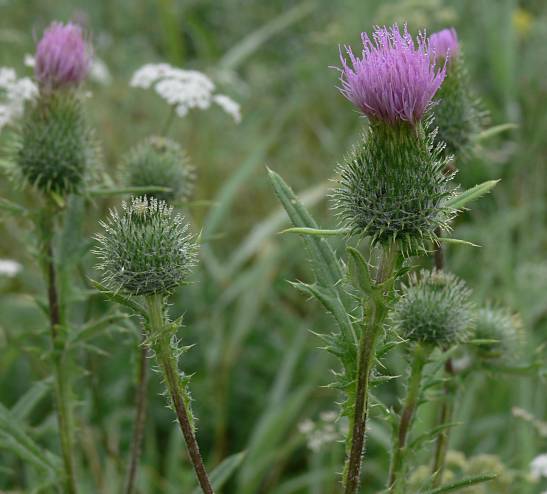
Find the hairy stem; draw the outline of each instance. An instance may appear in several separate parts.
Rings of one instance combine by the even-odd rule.
[[[395,443],[390,466],[389,481],[388,485],[390,493],[399,493],[404,494],[405,490],[404,481],[404,462],[406,442],[410,429],[419,398],[423,368],[427,361],[428,351],[418,343],[415,348],[406,395],[395,437]]]
[[[360,483],[362,459],[365,444],[367,415],[368,417],[368,398],[370,374],[374,364],[374,352],[375,344],[386,314],[386,305],[383,300],[371,299],[368,304],[367,319],[360,337],[358,355],[356,390],[356,396],[350,441],[349,456],[346,463],[345,476],[345,494],[354,494],[358,492]],[[396,252],[395,247],[391,245],[384,248],[381,261],[376,276],[376,283],[381,284],[390,278],[395,264]],[[391,291],[391,286],[386,288],[386,292]],[[388,293],[383,294],[387,297]]]
[[[206,471],[195,435],[189,413],[186,407],[186,395],[185,386],[179,374],[177,359],[172,350],[170,342],[170,334],[165,329],[163,299],[162,295],[152,295],[147,298],[150,320],[150,328],[153,348],[162,371],[183,436],[185,440],[189,455],[195,471],[196,476],[204,494],[215,494]]]
[[[146,419],[146,404],[148,377],[148,367],[147,363],[148,351],[147,347],[142,343],[139,352],[138,372],[135,405],[135,418],[134,425],[131,448],[130,461],[127,476],[125,494],[133,494],[135,490],[135,485],[138,465],[141,453]]]
[[[53,246],[54,228],[54,212],[46,211],[43,219],[42,230],[43,237],[44,263],[47,285],[50,326],[50,332],[52,347],[52,357],[53,363],[55,400],[57,412],[57,418],[62,455],[65,473],[65,489],[67,494],[73,494],[77,493],[73,452],[73,426],[72,411],[70,403],[70,381],[66,371],[66,361],[65,346],[60,333],[60,327],[63,323],[63,318],[57,280],[57,273]]]
[[[445,364],[445,373],[448,379],[445,383],[443,400],[439,414],[438,426],[448,423],[452,420],[456,387],[454,380],[454,371],[451,358]],[[438,433],[436,440],[434,458],[432,469],[432,487],[437,487],[441,485],[448,448],[450,429],[446,428]]]

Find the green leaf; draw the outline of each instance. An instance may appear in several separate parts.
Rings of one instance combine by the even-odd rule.
[[[438,237],[438,241],[449,244],[458,245],[462,245],[474,247],[482,247],[479,245],[475,244],[471,242],[460,239],[442,237]]]
[[[0,210],[3,210],[15,215],[24,216],[28,214],[28,210],[22,206],[9,200],[4,198],[0,198]]]
[[[106,328],[120,321],[126,320],[129,316],[126,314],[117,313],[115,314],[111,314],[97,320],[91,321],[81,327],[81,329],[73,334],[71,341],[71,343],[78,343],[86,341],[95,337],[103,333]]]
[[[38,403],[50,392],[52,384],[52,378],[47,378],[33,384],[29,390],[20,398],[10,410],[11,414],[22,421],[28,417]]]
[[[368,268],[367,262],[359,251],[353,247],[349,246],[346,249],[352,261],[350,264],[350,271],[355,286],[370,297],[375,295],[375,290]]]
[[[0,403],[0,449],[5,449],[15,454],[25,462],[31,464],[37,468],[48,471],[53,476],[58,476],[60,472],[60,460],[57,456],[41,447],[26,433],[24,424],[14,415]]]
[[[482,475],[470,477],[448,484],[439,487],[425,492],[422,494],[439,494],[447,492],[451,492],[455,491],[480,483],[489,481],[494,479],[498,476],[495,474],[485,474]]]
[[[118,292],[113,292],[96,280],[90,279],[90,283],[102,294],[111,300],[121,305],[123,305],[129,308],[142,317],[148,322],[148,314],[146,310],[142,305],[127,297]]]
[[[246,453],[245,451],[229,456],[220,463],[210,474],[210,480],[213,487],[216,491],[220,490],[221,488],[229,479],[242,462]],[[191,494],[201,494],[202,492],[201,488],[196,488]]]
[[[493,189],[500,180],[490,180],[477,185],[467,190],[453,198],[448,201],[445,206],[450,208],[459,209],[463,208],[468,203],[475,200],[488,193],[492,189]]]
[[[475,138],[475,142],[481,142],[497,135],[508,130],[511,130],[519,127],[515,124],[511,123],[502,124],[488,128],[478,134]]]
[[[313,228],[299,227],[295,227],[289,228],[278,233],[282,234],[289,233],[293,233],[307,235],[313,235],[322,237],[333,236],[344,236],[348,234],[350,230],[346,228],[330,230],[326,229]]]

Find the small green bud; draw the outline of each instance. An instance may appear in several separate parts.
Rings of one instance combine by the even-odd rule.
[[[180,145],[169,139],[161,137],[150,137],[130,151],[124,163],[123,171],[124,175],[124,181],[130,186],[158,186],[172,189],[166,192],[159,192],[150,194],[158,199],[171,203],[178,201],[188,201],[194,193],[196,175],[194,167],[190,164],[188,156]]]
[[[511,313],[508,309],[502,308],[495,308],[487,306],[477,310],[475,319],[474,336],[477,340],[492,340],[492,343],[481,343],[476,346],[477,355],[481,358],[488,360],[516,360],[522,350],[523,336],[522,322],[519,316]]]
[[[334,207],[343,225],[356,234],[371,237],[373,243],[383,243],[394,240],[400,243],[402,254],[409,255],[416,250],[424,249],[426,241],[436,239],[435,230],[439,227],[446,230],[454,212],[443,205],[453,192],[450,187],[452,175],[444,173],[446,161],[440,157],[441,146],[433,146],[434,133],[427,133],[427,124],[414,127],[403,122],[396,126],[385,125],[380,122],[372,122],[361,143],[339,168],[340,177],[338,188],[333,192]]]
[[[452,59],[448,65],[446,78],[437,93],[433,107],[434,124],[438,129],[437,140],[446,144],[444,151],[445,156],[454,156],[459,159],[467,159],[472,152],[473,138],[481,131],[486,115],[482,109],[479,100],[471,92],[469,80],[461,55]]]
[[[468,337],[473,321],[473,308],[470,300],[471,292],[466,286],[464,282],[452,274],[436,270],[430,271],[422,270],[419,277],[411,276],[409,284],[402,287],[401,297],[394,306],[391,312],[391,319],[394,330],[403,338],[411,341],[438,346],[444,348],[457,343],[464,342]]]
[[[155,198],[139,197],[122,204],[122,212],[111,211],[108,220],[100,223],[106,233],[95,236],[99,244],[95,251],[100,261],[97,267],[102,271],[105,284],[114,290],[121,290],[132,295],[168,294],[178,286],[184,283],[196,262],[197,246],[182,215],[174,212],[173,208]]]
[[[41,93],[38,99],[28,106],[23,117],[19,148],[17,154],[17,163],[23,176],[28,182],[44,192],[50,191],[63,195],[76,192],[82,187],[90,153],[88,149],[91,137],[90,132],[85,122],[80,101],[75,94],[64,91],[58,92]]]

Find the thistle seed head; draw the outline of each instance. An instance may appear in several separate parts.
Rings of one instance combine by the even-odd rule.
[[[339,167],[338,187],[332,192],[334,208],[342,224],[354,234],[371,237],[373,243],[383,243],[393,240],[398,242],[404,255],[411,255],[417,250],[425,249],[427,241],[435,239],[435,231],[439,226],[444,230],[450,228],[448,224],[455,212],[444,205],[453,193],[450,183],[453,175],[445,173],[446,159],[440,156],[442,146],[432,144],[435,134],[426,132],[428,123],[414,127],[406,123],[392,126],[377,122],[372,122],[362,141]]]
[[[422,270],[419,277],[411,276],[409,284],[403,286],[401,297],[393,307],[390,317],[394,329],[403,338],[410,341],[433,345],[444,348],[454,344],[464,342],[468,337],[473,321],[473,308],[470,300],[471,292],[462,281],[452,274],[434,270],[430,271]]]
[[[45,193],[51,191],[63,195],[79,191],[82,184],[91,154],[92,136],[90,130],[86,124],[79,99],[74,94],[41,93],[39,98],[27,106],[23,117],[16,161],[25,180]]]
[[[188,156],[180,145],[169,139],[161,137],[150,137],[130,151],[124,163],[123,171],[125,183],[130,186],[158,186],[172,189],[165,192],[157,192],[150,195],[158,199],[171,203],[178,201],[188,201],[193,195],[196,177],[195,168],[190,164]]]
[[[95,236],[99,246],[94,251],[100,261],[97,267],[102,272],[105,284],[115,291],[121,290],[131,295],[167,294],[186,281],[188,276],[196,262],[197,246],[182,215],[174,212],[172,207],[155,198],[139,197],[123,203],[121,212],[111,211],[108,219],[101,223],[105,233]]]

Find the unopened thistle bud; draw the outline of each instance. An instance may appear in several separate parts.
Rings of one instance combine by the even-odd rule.
[[[473,139],[480,131],[486,114],[480,109],[480,101],[472,94],[468,75],[465,68],[456,30],[452,28],[431,34],[429,41],[430,50],[433,54],[447,62],[446,77],[435,98],[435,105],[433,106],[434,124],[438,129],[437,140],[446,144],[444,152],[446,156],[454,156],[458,158],[467,158],[471,151]]]
[[[121,212],[111,211],[108,219],[100,224],[106,231],[96,237],[99,244],[95,251],[100,261],[97,268],[103,272],[104,282],[114,291],[120,290],[132,295],[167,294],[186,281],[189,274],[196,261],[197,246],[182,215],[174,212],[172,207],[154,198],[140,197],[132,199],[129,203],[123,203]]]
[[[41,88],[47,90],[76,87],[86,78],[91,66],[91,49],[84,39],[82,29],[78,25],[71,23],[64,24],[59,22],[54,22],[45,31],[42,39],[38,42],[35,59],[35,72],[36,78]]]
[[[394,330],[403,338],[407,340],[446,348],[454,344],[463,342],[468,339],[473,321],[473,307],[470,301],[471,292],[461,280],[449,273],[438,271],[428,271],[422,270],[419,276],[411,276],[409,284],[403,286],[401,297],[394,306],[391,313],[391,319]]]
[[[377,28],[371,40],[366,33],[362,35],[363,47],[362,58],[356,57],[350,48],[346,48],[350,63],[342,56],[341,92],[369,118],[370,125],[362,141],[339,168],[340,177],[338,189],[334,193],[335,207],[343,224],[353,233],[371,237],[373,242],[400,241],[403,253],[410,253],[416,248],[423,248],[426,240],[434,240],[437,227],[445,228],[453,213],[443,205],[452,193],[448,183],[453,176],[444,174],[446,160],[441,157],[442,145],[433,145],[434,132],[429,132],[429,119],[424,116],[445,75],[445,66],[438,68],[429,50],[427,38],[421,34],[415,42],[405,27],[402,35],[397,25],[391,28]]]
[[[502,308],[496,308],[487,306],[477,310],[475,315],[474,338],[478,340],[484,340],[476,345],[476,349],[477,355],[481,358],[487,360],[505,360],[510,361],[518,359],[522,349],[523,339],[522,323],[519,316],[511,313],[508,309]]]
[[[188,156],[180,145],[169,139],[161,137],[150,137],[130,151],[125,161],[123,169],[126,183],[130,186],[156,186],[168,188],[171,190],[150,194],[158,199],[171,203],[178,201],[188,201],[192,196],[195,185],[195,168],[190,164]]]
[[[41,93],[39,97],[26,108],[22,122],[20,138],[16,161],[25,180],[45,193],[51,191],[61,195],[76,192],[81,188],[91,154],[90,149],[92,137],[83,115],[80,101],[75,94]]]

